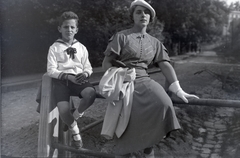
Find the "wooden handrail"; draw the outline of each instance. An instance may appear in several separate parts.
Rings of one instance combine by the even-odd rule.
[[[103,122],[103,119],[102,119],[95,121],[81,128],[80,131],[83,132],[89,129],[90,129],[95,126]]]
[[[66,141],[60,138],[62,134],[60,129],[61,123],[55,101],[52,97],[52,81],[50,77],[44,74],[42,78],[42,83],[43,81],[42,87],[40,113],[39,129],[38,142],[38,157],[51,157],[52,151],[56,149],[63,149],[69,151],[76,152],[80,154],[86,154],[94,156],[95,155],[99,156],[100,155],[105,155],[102,157],[114,157],[113,155],[107,154],[101,152],[97,152],[86,149],[83,149],[80,151],[69,146],[60,144],[58,142]],[[240,108],[240,100],[232,100],[210,99],[189,99],[189,103],[185,103],[180,99],[171,97],[172,101],[173,101],[174,105],[179,104],[197,105],[204,106],[225,107],[229,107]],[[81,131],[87,130],[103,122],[103,119],[94,122],[82,128]],[[160,70],[155,70],[147,72],[150,74],[161,72]],[[99,81],[90,82],[95,86],[99,85]],[[65,144],[70,143],[67,139]],[[64,153],[67,154],[69,153]]]
[[[172,99],[174,104],[184,104],[193,105],[206,106],[223,107],[227,107],[240,108],[240,100],[231,100],[215,99],[189,99],[189,103],[186,103],[179,99]]]
[[[184,104],[193,105],[206,106],[223,107],[229,107],[240,108],[240,100],[231,100],[215,99],[202,99],[204,98],[198,99],[189,99],[189,103],[185,103],[185,102],[178,98],[171,98],[174,104]],[[155,69],[147,72],[150,74],[152,74],[161,72],[161,70],[159,69]],[[96,82],[90,82],[95,86],[97,86],[99,83],[99,81],[94,81]]]
[[[101,152],[97,151],[95,151],[83,148],[77,149],[74,148],[69,146],[64,145],[57,143],[51,145],[54,146],[52,147],[62,150],[70,151],[81,155],[95,156],[99,158],[114,158],[115,156],[111,154]]]

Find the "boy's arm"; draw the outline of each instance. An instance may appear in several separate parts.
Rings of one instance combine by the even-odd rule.
[[[87,49],[84,47],[83,52],[84,56],[83,54],[83,58],[82,62],[83,60],[82,66],[83,64],[83,70],[87,75],[87,77],[90,77],[92,73],[93,73],[91,64],[89,60],[89,57]]]
[[[60,76],[60,79],[63,74],[63,72],[59,71],[57,68],[58,64],[57,63],[56,56],[55,56],[53,48],[50,47],[47,58],[47,73],[50,77],[59,79]]]

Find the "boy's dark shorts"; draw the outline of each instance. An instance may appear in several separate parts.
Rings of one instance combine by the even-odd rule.
[[[80,85],[72,83],[71,81],[65,81],[53,78],[52,82],[53,84],[53,93],[57,103],[61,101],[69,101],[71,95],[72,96],[77,96],[81,98],[82,97],[81,94],[82,90],[83,90],[88,87],[93,87],[91,88],[95,89],[93,85],[88,82],[90,81],[85,82],[85,83]]]

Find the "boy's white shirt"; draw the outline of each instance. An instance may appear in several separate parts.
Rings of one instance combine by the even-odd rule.
[[[75,39],[74,40],[73,44],[70,46],[65,43],[60,39],[59,39],[50,46],[47,58],[47,72],[50,77],[54,78],[58,78],[61,73],[67,73],[76,74],[84,72],[84,71],[91,75],[93,71],[92,72],[92,67],[90,62],[89,61],[88,56],[89,58],[88,52],[85,46]],[[71,59],[65,50],[70,47],[75,48],[76,48],[77,53],[74,55],[76,59]]]

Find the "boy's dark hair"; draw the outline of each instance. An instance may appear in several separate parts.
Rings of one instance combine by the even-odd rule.
[[[67,12],[63,12],[62,14],[58,19],[58,24],[60,27],[65,20],[75,19],[76,21],[77,26],[78,26],[78,22],[79,18],[78,18],[77,14],[73,13],[75,12],[69,11],[65,11]]]

